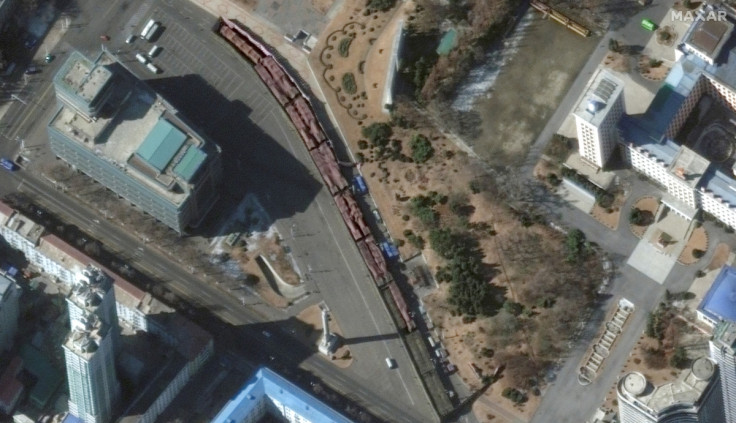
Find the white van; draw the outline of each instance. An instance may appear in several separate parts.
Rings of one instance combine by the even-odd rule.
[[[160,46],[156,45],[155,45],[149,50],[148,55],[149,57],[153,58],[157,56],[161,51],[162,49]]]
[[[150,31],[156,22],[154,19],[150,19],[146,24],[140,34],[141,38],[146,38]]]
[[[144,38],[149,41],[156,36],[161,26],[157,23],[155,23],[143,38]]]
[[[142,54],[141,53],[137,53],[135,57],[141,64],[146,65],[149,63],[149,59]]]
[[[160,69],[152,63],[148,63],[146,66],[146,68],[150,71],[155,74],[158,74],[160,71]]]
[[[394,359],[388,357],[384,360],[386,360],[387,367],[390,369],[394,369],[396,367],[396,363]]]
[[[434,348],[436,344],[433,337],[431,335],[427,337],[428,343],[429,343],[431,348]]]

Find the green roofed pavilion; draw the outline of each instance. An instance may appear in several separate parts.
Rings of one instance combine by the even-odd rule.
[[[182,158],[172,171],[189,183],[197,171],[205,161],[207,157],[206,153],[196,147],[190,146]]]
[[[165,119],[160,119],[146,137],[136,152],[137,155],[154,168],[160,172],[164,170],[185,142],[188,136]]]

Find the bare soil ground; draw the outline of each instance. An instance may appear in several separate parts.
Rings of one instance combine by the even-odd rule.
[[[657,210],[659,206],[659,200],[654,197],[642,197],[633,204],[632,208],[637,208],[643,211],[647,211],[655,215]],[[637,225],[629,224],[631,230],[633,234],[639,238],[642,238],[648,226],[641,226]]]
[[[641,55],[638,61],[638,69],[641,75],[646,79],[654,81],[663,81],[669,72],[670,67],[663,64],[661,64],[653,68],[650,63],[650,57],[646,55]]]
[[[730,247],[724,243],[719,243],[716,247],[711,261],[707,267],[707,271],[719,269],[726,264],[731,251]]]
[[[471,142],[476,153],[493,165],[505,165],[521,162],[528,149],[570,87],[578,71],[585,62],[599,40],[595,37],[583,38],[550,20],[537,16],[527,28],[519,48],[510,61],[504,66],[493,87],[487,95],[476,100],[473,107],[474,112],[480,113],[481,131],[479,136]]]
[[[700,260],[700,258],[694,256],[693,251],[698,250],[702,252],[706,251],[708,247],[708,235],[704,227],[702,226],[694,229],[687,243],[678,260],[681,264],[688,265],[694,264]]]
[[[619,53],[613,52],[609,52],[606,56],[603,61],[603,65],[613,70],[620,72],[628,72],[630,69],[630,56]]]
[[[316,10],[323,14],[325,14],[332,6],[335,0],[312,0],[312,5],[315,9]]]
[[[311,348],[317,350],[322,331],[321,310],[318,305],[314,305],[305,309],[297,315],[297,319],[304,325],[296,329],[293,335],[300,341]],[[353,359],[348,345],[340,344],[334,355],[334,359],[330,360],[334,365],[340,368],[347,368],[352,364]],[[331,317],[329,323],[330,331],[342,338],[342,333],[338,323]]]
[[[603,208],[596,202],[590,214],[598,221],[611,230],[615,230],[618,226],[622,212],[621,208],[625,202],[625,198],[622,192],[616,194],[613,205],[608,209]]]

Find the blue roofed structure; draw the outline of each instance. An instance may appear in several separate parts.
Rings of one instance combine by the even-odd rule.
[[[188,136],[165,119],[160,119],[149,133],[141,144],[136,152],[144,161],[160,172],[164,170],[184,144]]]
[[[729,321],[736,322],[736,269],[730,266],[724,266],[714,281],[711,287],[698,307],[697,311],[699,318],[713,326],[722,321]]]
[[[350,423],[350,420],[278,374],[265,367],[261,367],[236,396],[230,400],[212,421],[212,423],[233,423],[258,422],[267,414],[274,415],[292,422],[331,423]]]
[[[184,179],[185,181],[190,182],[207,158],[207,154],[203,151],[193,146],[189,146],[179,162],[176,165],[173,170],[175,174]]]

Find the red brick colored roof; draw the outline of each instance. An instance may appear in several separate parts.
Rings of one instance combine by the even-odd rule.
[[[8,409],[22,391],[24,387],[23,385],[16,377],[23,367],[23,361],[19,356],[15,356],[0,378],[0,408]]]

